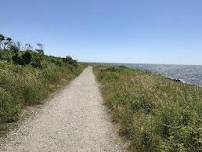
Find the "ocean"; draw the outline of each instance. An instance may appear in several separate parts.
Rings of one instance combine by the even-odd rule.
[[[202,87],[202,65],[170,65],[152,64],[126,64],[124,65],[131,68],[135,68],[147,70],[153,72],[158,73],[170,78],[174,79],[178,79],[182,81],[183,82],[200,86]]]

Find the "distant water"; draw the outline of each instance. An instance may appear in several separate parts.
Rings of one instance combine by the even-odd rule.
[[[159,73],[167,77],[175,79],[179,79],[184,82],[197,85],[202,86],[202,65],[168,65],[150,64],[127,64],[126,66],[134,68],[137,68]]]

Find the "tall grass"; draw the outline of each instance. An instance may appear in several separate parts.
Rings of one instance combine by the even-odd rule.
[[[68,82],[75,77],[81,72],[84,67],[84,64],[73,65],[63,62],[61,58],[51,57],[43,55],[41,61],[41,68],[34,68],[31,64],[25,66],[17,65],[7,62],[3,60],[0,60],[0,124],[5,123],[12,122],[18,120],[20,112],[21,112],[24,106],[42,103],[43,99],[46,98],[49,93],[55,90],[58,86]]]
[[[134,70],[123,67],[110,67],[96,66],[94,69],[97,79],[102,85],[102,90],[106,105],[110,108],[113,116],[113,121],[120,124],[121,127],[119,133],[123,136],[130,140],[130,151],[151,152],[155,151],[176,152],[197,152],[202,151],[202,89],[196,86],[181,83],[172,81],[162,76],[148,72],[139,70]]]

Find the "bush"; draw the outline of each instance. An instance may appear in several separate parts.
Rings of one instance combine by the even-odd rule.
[[[19,56],[17,52],[13,57],[12,55],[12,60],[14,64],[20,65],[24,65],[25,64],[23,59],[20,57]]]
[[[72,59],[72,57],[68,56],[65,58],[63,58],[63,62],[67,63],[74,66],[78,66],[78,65],[77,61]]]
[[[31,62],[32,57],[30,52],[26,51],[22,56],[22,58],[25,64],[30,64]]]

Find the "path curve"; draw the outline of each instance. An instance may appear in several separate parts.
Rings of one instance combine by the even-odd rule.
[[[92,67],[88,67],[83,71],[81,75],[74,80],[67,86],[62,90],[56,94],[32,120],[25,122],[15,131],[11,131],[3,142],[0,146],[0,151],[3,152],[87,152],[85,151],[93,152],[97,152],[104,151],[113,152],[124,151],[124,147],[120,143],[119,137],[115,133],[110,118],[103,104],[102,98],[99,91],[98,86],[96,82],[92,71]]]

